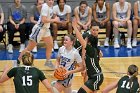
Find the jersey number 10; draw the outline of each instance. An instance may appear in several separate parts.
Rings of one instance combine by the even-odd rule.
[[[32,76],[23,76],[22,78],[23,84],[21,85],[26,86],[32,86]]]
[[[130,89],[130,82],[123,81],[123,83],[121,87],[122,88]],[[133,81],[131,84],[131,88],[133,85]]]

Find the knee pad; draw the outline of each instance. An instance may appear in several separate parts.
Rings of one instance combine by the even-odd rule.
[[[88,93],[81,87],[78,91],[77,93]]]
[[[54,93],[60,93],[54,86],[53,89]]]

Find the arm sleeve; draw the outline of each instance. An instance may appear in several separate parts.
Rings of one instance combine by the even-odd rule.
[[[77,63],[83,62],[82,61],[82,59],[78,51],[76,51],[74,55]]]
[[[0,7],[0,13],[3,13],[3,10],[1,4]]]
[[[48,16],[48,14],[49,8],[47,6],[43,5],[41,11],[41,16]]]
[[[7,74],[8,77],[10,78],[14,76],[15,76],[17,69],[18,68],[12,68]]]
[[[12,13],[11,9],[11,6],[12,5],[8,6],[8,17],[9,19],[9,15],[10,17]]]
[[[67,13],[71,13],[71,7],[69,6],[67,6],[68,10],[67,8]]]
[[[53,14],[57,14],[57,8],[59,7],[55,6],[53,8]]]
[[[60,57],[61,55],[62,47],[60,47],[58,51],[57,57]]]
[[[38,70],[39,76],[39,78],[42,82],[45,78],[46,79],[45,75],[42,71]]]
[[[23,18],[26,18],[27,16],[27,8],[26,10],[25,6],[23,6]]]
[[[30,18],[32,16],[33,17],[34,16],[34,12],[35,6],[33,6],[35,5],[31,6],[30,11]]]

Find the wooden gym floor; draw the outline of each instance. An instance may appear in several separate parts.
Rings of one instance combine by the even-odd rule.
[[[103,83],[98,93],[102,93],[100,91],[106,86],[112,82],[119,79],[121,77],[126,74],[128,66],[132,64],[134,64],[138,66],[139,68],[140,66],[140,57],[116,57],[114,58],[101,58],[100,62],[101,68],[102,66],[103,73],[105,78]],[[56,79],[53,76],[53,71],[47,67],[44,66],[44,64],[45,60],[41,59],[36,59],[34,63],[34,65],[44,72],[46,75],[46,76],[50,82],[54,80]],[[15,93],[14,91],[14,87],[13,80],[11,79],[2,84],[0,84],[0,93]],[[74,90],[78,90],[83,83],[84,82],[80,82],[83,81],[82,77],[80,73],[76,73],[74,79],[72,86],[73,91]],[[6,61],[0,61],[0,76],[2,73],[3,69],[6,63],[7,64],[10,66],[13,66],[13,61],[9,60],[4,60]],[[41,84],[43,83],[40,83],[40,89],[39,87],[40,93],[47,93],[47,92],[46,88]],[[109,93],[115,93],[115,90],[114,90]],[[140,78],[140,75],[137,76]],[[55,64],[55,60],[53,60],[54,62]],[[140,73],[140,70],[139,71]]]

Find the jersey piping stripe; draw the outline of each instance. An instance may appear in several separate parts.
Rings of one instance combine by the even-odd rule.
[[[40,30],[40,28],[38,26],[31,38],[35,38],[36,43],[37,41],[37,37]]]
[[[94,83],[94,89],[97,90],[97,86],[99,81],[100,81],[100,75],[95,77],[97,77],[97,79]]]
[[[90,58],[92,66],[93,66],[97,73],[99,73],[100,72],[96,66],[94,60],[94,58]]]

